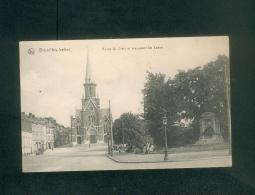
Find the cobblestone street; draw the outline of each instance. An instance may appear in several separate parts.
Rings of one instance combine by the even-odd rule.
[[[87,145],[78,145],[74,147],[66,148],[55,148],[52,152],[52,150],[45,151],[44,155],[32,156],[27,156],[23,157],[23,172],[39,172],[78,171],[109,170],[139,169],[151,169],[180,168],[203,167],[222,167],[231,166],[231,157],[227,155],[226,151],[191,152],[185,153],[169,154],[169,162],[160,162],[160,159],[163,159],[163,154],[138,155],[134,154],[122,155],[115,155],[114,160],[107,157],[107,145],[102,144],[100,145],[91,145],[90,149]],[[129,162],[126,162],[128,158]]]

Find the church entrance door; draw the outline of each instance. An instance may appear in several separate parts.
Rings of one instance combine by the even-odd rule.
[[[96,143],[97,142],[96,137],[96,135],[90,135],[90,143]]]
[[[81,137],[77,137],[77,143],[80,144],[81,144]]]

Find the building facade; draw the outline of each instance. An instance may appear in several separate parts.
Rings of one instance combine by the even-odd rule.
[[[26,115],[22,111],[21,116],[21,126],[22,146],[22,155],[28,155],[33,153],[35,151],[33,151],[32,134],[32,123]]]
[[[46,126],[38,121],[32,121],[32,127],[33,149],[36,153],[40,151],[44,151],[46,148]]]
[[[52,119],[54,118],[48,117],[50,118],[45,118],[46,132],[46,149],[52,149],[53,151],[54,147],[54,132],[56,124],[56,120]]]
[[[91,66],[88,54],[87,56],[86,73],[84,85],[84,90],[85,94],[82,98],[81,103],[81,108],[77,110],[75,116],[71,116],[71,136],[73,144],[92,143],[103,143],[107,141],[107,134],[109,125],[108,125],[110,117],[110,108],[100,109],[100,100],[96,93],[96,83],[92,76]]]
[[[29,154],[41,154],[46,150],[52,150],[56,147],[58,147],[69,144],[71,143],[70,132],[71,132],[70,128],[68,128],[62,125],[58,124],[54,118],[50,117],[37,117],[33,114],[32,113],[26,114],[23,112],[21,114],[21,123],[22,149],[22,154],[26,155]]]

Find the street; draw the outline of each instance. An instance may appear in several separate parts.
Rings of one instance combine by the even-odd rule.
[[[78,145],[74,147],[62,148],[56,148],[52,151],[53,150],[47,150],[43,155],[33,156],[23,156],[22,160],[23,168],[23,172],[48,172],[71,171],[82,171],[105,170],[115,170],[138,169],[159,169],[172,168],[213,167],[224,167],[231,166],[231,156],[227,156],[223,155],[216,156],[210,153],[207,153],[206,158],[198,158],[202,155],[197,152],[188,152],[189,155],[193,156],[192,160],[179,161],[173,162],[142,162],[136,163],[132,162],[126,163],[120,163],[111,159],[107,157],[107,144],[99,144],[97,145],[91,145],[90,149],[87,145]],[[178,154],[171,154],[175,159],[187,158],[187,153],[180,153]],[[171,160],[171,155],[170,153],[169,158]],[[147,157],[143,154],[143,158]],[[131,158],[135,156],[134,154]]]

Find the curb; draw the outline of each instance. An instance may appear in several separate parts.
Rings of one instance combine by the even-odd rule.
[[[113,161],[119,163],[133,163],[131,164],[136,163],[136,164],[139,163],[160,163],[175,162],[181,162],[192,161],[196,161],[199,159],[194,159],[182,160],[176,161],[178,160],[171,160],[163,161],[165,160],[159,161],[149,161],[151,162],[146,161],[140,162],[142,161],[121,161],[116,159],[108,154],[106,154],[107,157]],[[198,160],[208,160],[218,158],[223,156],[215,156],[217,157],[209,158],[201,158]],[[228,156],[232,158],[232,156],[230,155],[222,155],[224,156]]]
[[[116,159],[108,154],[106,154],[107,157],[115,162],[120,163],[161,163],[172,162],[177,162],[175,161],[170,161],[172,160],[163,161],[165,160],[161,161],[149,161],[151,162],[143,161],[144,162],[138,161],[121,161]]]

